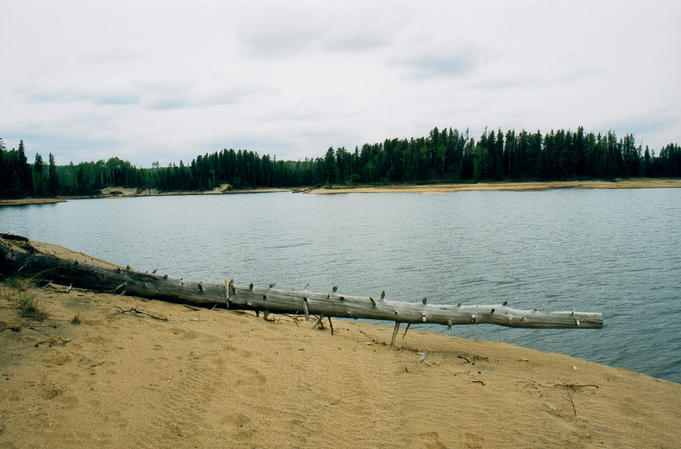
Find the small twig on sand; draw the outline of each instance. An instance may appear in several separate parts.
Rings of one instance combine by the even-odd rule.
[[[480,380],[472,380],[471,383],[478,383],[484,386],[486,385],[484,381]]]
[[[573,409],[574,415],[575,416],[577,416],[576,408],[573,400],[571,396],[570,389],[568,388],[566,388],[566,391],[568,395],[569,399]]]
[[[316,329],[318,326],[320,330],[326,329],[325,328],[325,327],[322,320],[323,320],[323,316],[319,315],[320,316],[315,317],[316,322],[314,324],[312,329]]]
[[[296,326],[297,327],[299,326],[298,321],[303,319],[302,317],[295,315],[284,314],[281,316],[284,316],[292,320],[293,322]]]
[[[193,311],[200,311],[200,309],[186,304],[181,304],[185,307]]]
[[[577,389],[582,388],[591,387],[599,389],[600,388],[598,385],[592,384],[568,384],[563,383],[559,384],[555,384],[554,386],[556,387],[560,387],[568,389]]]
[[[36,345],[33,346],[37,347],[41,345],[42,344],[48,344],[49,347],[52,347],[54,345],[64,345],[68,344],[71,340],[72,339],[66,339],[62,337],[58,336],[54,337],[52,337],[46,340],[41,341],[34,344]]]
[[[344,399],[345,399],[352,396],[352,394],[348,394],[348,395],[343,396],[340,398],[328,404],[330,406],[336,405],[337,404]]]
[[[360,330],[358,331],[369,339],[375,344],[380,344],[382,343],[373,338],[364,332],[365,331]]]
[[[562,383],[553,385],[556,387],[564,388],[567,393],[570,402],[573,410],[574,416],[577,416],[576,406],[575,406],[570,390],[576,390],[580,388],[590,387],[597,388],[601,388],[597,385],[591,384],[570,384],[563,382]]]
[[[117,311],[120,313],[134,313],[136,314],[149,316],[151,318],[158,320],[164,321],[168,321],[168,318],[160,316],[157,316],[133,307],[129,309],[125,310],[120,307],[116,306]]]

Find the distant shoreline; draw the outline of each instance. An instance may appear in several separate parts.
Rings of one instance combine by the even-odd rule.
[[[22,198],[20,199],[0,199],[0,206],[19,206],[23,205],[44,204],[51,204],[63,202],[66,202],[66,199],[60,198]]]
[[[159,192],[155,190],[145,190],[139,191],[135,188],[111,187],[104,188],[99,195],[66,196],[54,198],[40,198],[0,199],[0,206],[13,206],[60,203],[73,199],[124,198],[159,196],[209,195],[291,192],[313,194],[381,193],[442,193],[462,191],[542,191],[556,189],[576,188],[583,189],[627,189],[650,188],[681,188],[681,179],[635,178],[611,181],[595,180],[574,181],[490,182],[483,183],[419,184],[398,184],[320,187],[280,188],[233,189],[228,190],[216,188],[210,191],[193,191]]]
[[[585,189],[626,189],[649,188],[681,188],[681,179],[634,178],[636,179],[618,179],[614,181],[593,180],[577,181],[517,182],[496,182],[467,184],[463,183],[455,184],[400,185],[344,187],[320,188],[306,190],[305,193],[318,194],[370,193],[443,193],[461,191],[542,191],[556,189],[574,188]]]
[[[123,198],[132,198],[158,196],[208,195],[250,194],[255,193],[289,192],[293,189],[285,188],[267,188],[245,189],[236,189],[221,191],[216,189],[209,191],[188,191],[166,192],[160,192],[153,190],[144,190],[138,193],[136,188],[129,188],[107,187],[100,194],[86,195],[64,196],[53,198],[35,198],[5,199],[0,199],[0,207],[5,206],[12,206],[33,205],[58,203],[76,199],[100,199]]]

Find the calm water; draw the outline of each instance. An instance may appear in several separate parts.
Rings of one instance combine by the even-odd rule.
[[[323,196],[286,193],[213,196],[158,197],[130,199],[78,200],[52,205],[0,208],[0,230],[55,243],[140,270],[159,268],[159,272],[191,279],[219,282],[225,277],[235,277],[240,284],[276,282],[279,287],[301,289],[309,282],[311,290],[326,291],[337,283],[345,294],[377,295],[384,289],[389,298],[415,302],[426,295],[431,303],[497,303],[507,300],[512,307],[547,310],[602,311],[607,326],[600,330],[543,330],[509,329],[493,325],[453,326],[453,335],[502,341],[547,351],[555,351],[681,383],[681,189],[601,190],[566,189],[542,192],[461,192],[433,195],[409,194],[358,194]],[[437,327],[419,326],[428,330],[445,331]]]

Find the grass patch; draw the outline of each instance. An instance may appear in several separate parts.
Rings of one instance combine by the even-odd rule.
[[[33,296],[29,294],[24,294],[19,297],[18,308],[20,315],[26,318],[40,320],[44,320],[45,314],[40,311],[38,305],[38,300]]]
[[[46,314],[40,310],[37,297],[30,290],[35,287],[35,281],[31,278],[24,278],[16,276],[5,278],[0,284],[0,299],[6,300],[12,308],[16,308],[21,317],[42,321],[46,318]]]
[[[17,276],[13,276],[6,279],[3,283],[5,287],[21,291],[24,291],[31,287],[31,280],[23,278]]]

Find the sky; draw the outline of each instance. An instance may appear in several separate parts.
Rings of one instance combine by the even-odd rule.
[[[670,142],[681,143],[681,1],[584,1],[294,1],[122,0],[110,1],[0,0],[0,135],[10,149],[23,138],[28,156],[54,154],[58,164],[120,157],[145,168],[158,160],[162,165],[233,147],[293,160],[322,156],[329,147],[355,147],[388,139],[425,136],[433,127],[469,130],[476,139],[484,129],[548,130],[584,127],[587,131],[633,133],[638,142],[657,150]]]

